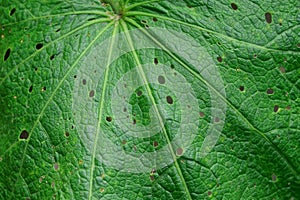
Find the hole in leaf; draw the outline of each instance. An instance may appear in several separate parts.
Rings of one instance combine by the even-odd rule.
[[[273,94],[274,93],[273,89],[269,88],[267,91],[267,94]]]
[[[233,10],[237,10],[238,8],[236,4],[235,3],[231,3],[231,6]]]
[[[155,179],[154,175],[150,175],[150,180],[152,181],[156,180]]]
[[[65,132],[65,137],[69,137],[70,133],[69,135],[69,132]]]
[[[244,86],[241,86],[239,87],[240,91],[244,91],[245,87],[244,89]]]
[[[10,16],[11,16],[16,12],[16,8],[13,8],[10,12]]]
[[[10,48],[8,49],[7,50],[4,56],[4,61],[5,61],[9,58],[11,50]]]
[[[83,79],[82,82],[83,85],[86,85],[87,82],[86,79]]]
[[[91,21],[97,19],[95,18],[92,18],[88,19],[88,21]]]
[[[222,57],[218,56],[220,57],[217,57],[218,62],[222,62]]]
[[[54,169],[56,172],[59,168],[59,167],[58,163],[55,163],[54,165]]]
[[[55,31],[56,32],[60,32],[61,29],[60,28]]]
[[[42,48],[43,46],[43,44],[42,43],[38,43],[36,46],[37,51],[38,50]]]
[[[172,104],[173,104],[173,100],[171,96],[168,96],[166,97],[167,103]]]
[[[281,73],[285,73],[285,68],[281,66],[279,69]]]
[[[208,191],[208,196],[211,196],[212,194],[212,192],[210,191]]]
[[[149,29],[149,25],[146,24],[145,27],[147,29]]]
[[[176,68],[175,67],[172,63],[170,67],[172,68],[170,69],[172,69]]]
[[[124,107],[123,112],[127,112],[127,108],[125,108]]]
[[[205,114],[203,113],[205,112],[199,112],[200,117],[202,117],[203,118]]]
[[[137,96],[140,96],[138,97],[142,96],[142,91],[140,90],[137,91]]]
[[[74,75],[75,80],[77,77],[77,75]]]
[[[51,55],[50,58],[50,60],[53,60],[55,56],[56,55]]]
[[[272,21],[272,15],[268,12],[266,13],[265,14],[265,18],[266,22],[270,24]]]
[[[164,76],[159,76],[158,78],[158,82],[161,84],[165,84],[165,80]]]
[[[92,89],[89,94],[89,97],[94,97],[95,93],[94,89],[93,91]]]
[[[107,115],[106,120],[107,122],[111,122],[112,121],[112,117],[108,116]]]
[[[153,144],[154,147],[157,147],[158,146],[158,142],[156,141],[154,141]]]
[[[278,112],[279,108],[278,104],[277,106],[276,104],[274,107],[274,112]]]
[[[42,92],[46,91],[46,87],[44,86],[41,90]]]
[[[147,24],[147,21],[145,20],[141,20],[142,25],[143,24]]]
[[[155,17],[153,17],[153,21],[156,22],[159,20]]]
[[[136,122],[136,119],[133,119],[133,123],[135,126]]]
[[[257,58],[257,54],[254,54],[254,58]]]
[[[39,68],[35,68],[35,71],[39,70],[37,69]]]
[[[29,89],[29,93],[31,93],[33,89],[33,85],[31,85]]]
[[[181,156],[183,153],[183,149],[179,147],[179,148],[176,149],[176,154],[177,156]]]
[[[275,182],[276,182],[277,178],[278,177],[274,174],[272,174],[272,181]]]
[[[20,135],[20,139],[26,139],[24,140],[28,139],[29,135],[29,133],[25,130],[23,130]]]

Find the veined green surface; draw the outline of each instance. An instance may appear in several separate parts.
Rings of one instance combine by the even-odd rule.
[[[0,199],[252,199],[300,199],[300,41],[300,1],[295,1],[204,1],[192,0],[164,1],[148,0],[104,1],[114,6],[94,0],[70,1],[12,1],[0,1],[0,112]]]

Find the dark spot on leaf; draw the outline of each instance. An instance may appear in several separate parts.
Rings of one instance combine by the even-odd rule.
[[[60,28],[55,31],[56,32],[60,32],[61,29]]]
[[[4,56],[4,61],[5,61],[9,58],[11,50],[10,48],[8,49],[7,50]]]
[[[172,68],[170,69],[172,69],[176,68],[175,67],[172,63],[170,67]]]
[[[53,60],[55,57],[55,55],[51,55],[50,58],[50,60]]]
[[[140,96],[138,97],[142,96],[142,91],[140,90],[137,91],[137,96]]]
[[[217,57],[218,62],[222,62],[222,57],[218,56],[220,57]]]
[[[173,104],[173,100],[171,96],[168,96],[166,97],[167,103],[172,104]]]
[[[29,135],[29,133],[25,130],[23,130],[20,135],[20,139],[26,139],[24,140],[28,139]]]
[[[123,112],[127,112],[127,108],[125,108],[124,107]]]
[[[266,13],[265,14],[265,18],[266,22],[270,24],[272,21],[272,15],[268,12]]]
[[[158,63],[158,59],[156,58],[154,58],[154,64],[157,65]]]
[[[231,6],[233,10],[237,10],[238,8],[236,4],[235,3],[231,3]]]
[[[56,172],[59,168],[59,167],[58,163],[55,163],[54,165],[54,169]]]
[[[297,47],[300,48],[300,43],[299,44],[298,42]]]
[[[37,69],[39,68],[35,68],[35,71],[39,70]]]
[[[214,121],[217,123],[221,121],[220,120],[219,117],[215,117]]]
[[[204,115],[204,112],[199,112],[200,117],[204,117],[205,113]]]
[[[73,124],[71,127],[72,130],[75,128]]]
[[[257,58],[257,54],[254,54],[254,58]]]
[[[183,153],[183,149],[179,147],[179,148],[176,149],[176,154],[177,156],[181,156]]]
[[[244,86],[241,86],[239,87],[240,91],[244,91],[245,87],[244,89]]]
[[[77,75],[74,75],[75,80],[77,77]]]
[[[69,132],[65,132],[65,136],[68,137],[69,137],[70,133],[69,135]]]
[[[278,177],[274,174],[272,174],[272,181],[275,182],[276,182],[277,178]]]
[[[267,94],[273,94],[274,93],[273,89],[269,88],[267,91]]]
[[[33,85],[31,85],[29,89],[29,93],[31,93],[33,89]]]
[[[156,22],[159,20],[155,17],[153,17],[153,21]]]
[[[46,87],[44,86],[41,90],[42,92],[46,91]]]
[[[94,97],[95,93],[94,89],[93,91],[92,89],[89,94],[89,97]]]
[[[16,12],[16,8],[13,8],[10,12],[10,16],[11,16]]]
[[[36,46],[37,51],[38,50],[42,48],[43,46],[43,44],[42,43],[38,43]]]
[[[86,85],[87,82],[86,79],[83,79],[82,82],[83,85]]]
[[[274,112],[278,112],[279,108],[278,104],[277,106],[276,104],[274,107]]]
[[[291,108],[291,106],[287,106],[286,109],[286,110],[290,110]]]
[[[147,21],[145,20],[141,20],[142,25],[143,24],[147,24]]]
[[[89,18],[88,21],[91,21],[97,19],[95,18]]]
[[[125,140],[123,140],[122,143],[124,145],[128,142]]]
[[[147,29],[149,29],[149,25],[146,24],[145,27]]]
[[[133,119],[133,123],[135,126],[136,122],[136,119]]]
[[[158,82],[161,84],[165,84],[165,80],[164,76],[159,76],[158,78]]]
[[[281,66],[279,69],[281,73],[285,73],[285,68]]]
[[[112,117],[108,116],[107,115],[106,120],[107,122],[111,122],[112,121]]]
[[[154,147],[157,147],[158,146],[158,142],[156,141],[154,141],[153,144]]]

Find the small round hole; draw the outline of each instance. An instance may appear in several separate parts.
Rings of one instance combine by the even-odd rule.
[[[33,89],[33,85],[31,85],[29,89],[29,93],[31,93]]]
[[[267,91],[267,94],[273,94],[274,93],[273,89],[269,88]]]
[[[236,4],[235,3],[231,3],[231,6],[233,10],[237,10],[238,8]]]
[[[8,48],[4,56],[4,61],[5,61],[9,58],[11,51],[10,47],[9,50]]]
[[[241,86],[239,87],[240,91],[244,91],[245,87],[244,89],[244,86]]]
[[[83,79],[82,82],[83,85],[86,85],[87,82],[86,79]]]
[[[153,17],[153,21],[156,22],[159,20],[155,17]]]
[[[46,87],[44,86],[41,90],[42,92],[46,91]]]
[[[270,24],[272,21],[272,15],[268,12],[266,13],[265,14],[265,18],[266,22]]]
[[[173,100],[171,96],[168,96],[166,97],[167,103],[172,104],[173,104]]]
[[[112,121],[112,117],[108,116],[107,115],[106,120],[107,122],[111,122]]]
[[[154,64],[157,65],[158,63],[158,59],[156,58],[154,58]]]
[[[10,12],[10,16],[11,16],[16,12],[16,8],[13,8]]]
[[[138,90],[137,92],[137,96],[139,96],[139,97],[143,95],[141,94],[143,94],[141,90]]]
[[[222,57],[218,56],[220,57],[217,57],[218,62],[222,62]]]
[[[69,137],[70,136],[69,132],[65,132],[65,137]]]
[[[94,97],[95,93],[94,89],[93,91],[92,89],[89,94],[89,97]]]
[[[24,140],[28,139],[29,135],[29,133],[25,130],[23,130],[20,135],[20,139],[26,139]]]
[[[53,60],[55,57],[55,55],[51,55],[50,58],[50,60]]]
[[[156,141],[154,141],[153,144],[154,147],[157,147],[158,146],[158,142]]]
[[[278,104],[277,106],[276,104],[274,107],[274,112],[278,112],[279,108]]]
[[[43,46],[43,44],[42,43],[38,43],[36,46],[37,51],[38,50],[42,48]]]

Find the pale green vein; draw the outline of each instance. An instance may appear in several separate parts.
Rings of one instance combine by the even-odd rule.
[[[37,55],[45,49],[56,42],[65,38],[80,30],[81,30],[94,24],[101,22],[106,22],[111,20],[104,18],[106,19],[102,19],[91,21],[81,26],[76,28],[69,32],[50,42],[45,45],[42,49],[38,50],[37,50],[32,54],[23,60],[18,64],[13,67],[0,81],[0,86],[17,68],[32,58]]]
[[[88,198],[89,200],[92,199],[93,180],[95,164],[95,159],[97,151],[97,145],[100,133],[102,117],[103,110],[107,85],[109,74],[109,66],[111,61],[115,39],[114,35],[115,36],[117,32],[119,22],[117,21],[115,21],[115,26],[114,28],[112,37],[110,39],[110,45],[107,62],[103,83],[103,87],[101,97],[98,113],[98,121],[95,138],[94,140],[92,154],[91,163],[92,161],[91,168],[89,183],[89,191]]]
[[[125,12],[130,10],[136,7],[147,4],[160,1],[161,0],[148,0],[150,1],[145,1],[133,4],[127,7],[125,7]]]
[[[281,50],[270,48],[263,46],[251,43],[234,38],[212,30],[201,27],[199,25],[191,24],[190,23],[175,19],[169,17],[161,16],[156,14],[148,13],[137,11],[130,11],[126,13],[123,15],[128,16],[143,16],[154,17],[173,22],[187,26],[191,27],[216,35],[229,41],[230,41],[241,44],[245,46],[251,47],[259,49],[266,51],[278,52],[282,53],[295,54],[297,55],[300,54],[300,52],[298,51],[293,51]]]
[[[261,131],[252,125],[250,121],[231,103],[228,99],[221,94],[209,83],[191,68],[183,62],[178,58],[168,49],[156,39],[147,31],[143,28],[137,23],[133,20],[129,18],[125,19],[134,26],[138,28],[154,42],[161,48],[166,52],[177,62],[186,69],[194,76],[198,79],[205,84],[215,93],[228,105],[235,111],[248,126],[248,127],[259,135],[263,137],[278,153],[284,160],[285,161],[287,165],[294,174],[298,175],[297,169],[292,163],[289,159],[272,141]]]
[[[141,77],[153,106],[161,127],[163,131],[165,138],[167,141],[168,147],[170,150],[172,158],[173,158],[174,164],[181,180],[183,185],[183,187],[187,196],[187,199],[192,200],[192,198],[183,175],[175,154],[169,137],[160,113],[158,108],[156,105],[155,100],[151,92],[150,86],[149,86],[147,78],[144,72],[141,64],[137,54],[134,47],[132,40],[127,27],[126,23],[122,20],[121,23],[125,33],[126,38],[133,55],[135,62],[136,62],[139,75]]]
[[[23,166],[26,152],[27,152],[28,145],[30,141],[31,137],[41,118],[44,114],[46,109],[50,103],[53,99],[55,95],[59,89],[75,67],[81,59],[93,45],[97,40],[107,29],[113,25],[113,22],[111,22],[104,28],[100,31],[100,32],[90,43],[85,49],[79,56],[75,61],[72,66],[71,66],[63,77],[58,84],[54,90],[44,106],[41,111],[34,123],[33,126],[29,132],[29,136],[27,140],[26,139],[26,144],[24,149],[20,166],[18,174],[19,174],[18,178],[16,181],[17,184],[19,177],[22,177],[21,172],[21,170]]]
[[[29,21],[33,21],[47,18],[60,17],[71,15],[77,15],[88,14],[93,15],[93,14],[102,16],[106,17],[110,17],[109,16],[107,13],[100,11],[93,11],[91,10],[87,11],[83,10],[85,11],[79,11],[64,13],[49,15],[40,16],[26,19],[15,22],[10,23],[6,24],[0,24],[3,28],[3,26],[5,27],[18,24],[19,23],[24,23]]]

